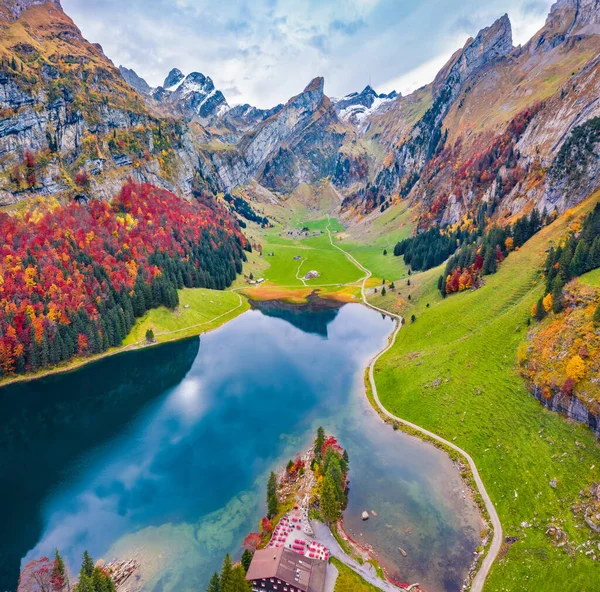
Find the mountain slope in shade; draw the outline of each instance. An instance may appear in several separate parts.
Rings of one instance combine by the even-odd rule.
[[[334,169],[338,151],[348,130],[341,123],[330,100],[324,93],[324,81],[321,76],[311,81],[302,93],[290,99],[282,109],[264,121],[254,130],[241,139],[238,145],[246,160],[250,173],[268,188],[283,191],[290,191],[302,183],[315,181],[332,173]]]
[[[141,94],[146,95],[151,93],[152,89],[145,79],[137,75],[135,71],[127,68],[123,66],[119,66],[119,71],[126,82],[135,90]]]

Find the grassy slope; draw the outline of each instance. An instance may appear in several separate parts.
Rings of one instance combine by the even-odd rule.
[[[393,248],[397,242],[409,236],[414,226],[410,220],[412,212],[404,202],[393,206],[380,215],[377,211],[373,220],[367,220],[339,236],[339,245],[352,254],[359,262],[372,271],[374,277],[394,281],[407,275],[407,270],[402,257],[393,257]],[[385,248],[387,255],[382,255]]]
[[[425,295],[405,308],[404,315],[416,314],[417,321],[406,325],[398,336],[396,344],[377,365],[376,376],[382,402],[390,411],[454,441],[473,456],[499,513],[506,536],[515,536],[519,539],[494,566],[486,586],[486,590],[593,590],[600,579],[600,565],[579,552],[573,558],[553,546],[545,534],[546,526],[552,522],[564,528],[575,543],[594,538],[591,531],[576,521],[570,509],[581,488],[600,477],[600,460],[598,444],[589,430],[544,409],[529,393],[516,371],[516,349],[525,337],[531,305],[543,294],[539,274],[549,241],[560,237],[568,225],[564,216],[532,238],[521,251],[511,254],[496,275],[488,277],[484,288],[452,296],[444,300],[435,295],[435,285],[439,271],[422,274],[426,281],[421,285],[419,276],[413,276],[411,283]],[[578,208],[578,213],[588,210],[593,204],[589,201]],[[549,485],[550,479],[557,479],[558,487],[554,489]],[[534,526],[528,528],[520,527],[525,521]],[[438,387],[432,385],[437,379],[442,379]]]
[[[585,274],[578,279],[582,284],[595,287],[600,287],[600,268],[599,268]]]
[[[379,589],[363,580],[360,576],[336,559],[332,557],[331,562],[338,569],[339,573],[334,589],[334,592],[377,592]]]
[[[216,328],[249,308],[247,303],[243,298],[240,306],[240,297],[233,291],[218,291],[199,288],[185,288],[179,291],[180,306],[173,312],[165,307],[150,310],[138,320],[125,340],[124,345],[132,344],[145,339],[146,329],[152,329],[158,342],[195,335]]]

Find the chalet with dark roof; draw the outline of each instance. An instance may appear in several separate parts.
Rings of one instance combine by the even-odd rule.
[[[327,567],[327,562],[319,559],[308,558],[285,547],[280,548],[256,550],[245,579],[252,581],[252,588],[254,592],[324,592]]]

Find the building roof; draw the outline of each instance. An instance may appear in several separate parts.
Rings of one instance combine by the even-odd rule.
[[[274,549],[264,549],[256,551],[246,576],[246,580],[256,580],[276,578],[305,592],[323,592],[327,565],[325,561],[305,557],[289,549],[282,547]]]

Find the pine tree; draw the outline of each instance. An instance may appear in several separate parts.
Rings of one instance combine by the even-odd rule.
[[[232,569],[231,583],[229,589],[227,590],[224,589],[224,592],[249,592],[252,590],[250,582],[245,579],[245,573],[244,569],[241,565],[237,565]]]
[[[563,308],[562,305],[562,287],[558,287],[553,290],[552,295],[552,309],[555,314],[557,314],[561,312]]]
[[[246,573],[247,573],[248,570],[250,566],[253,556],[249,549],[244,549],[241,559],[241,563]]]
[[[536,304],[535,315],[536,320],[541,321],[546,316],[546,312],[543,305],[542,299],[540,298]]]
[[[497,269],[497,262],[495,249],[491,248],[488,248],[484,260],[482,271],[483,275],[488,275],[496,273]]]
[[[588,256],[588,269],[594,269],[600,267],[600,236],[597,236],[594,240]]]
[[[75,592],[96,592],[92,578],[92,577],[85,574],[80,574],[79,582],[74,589]]]
[[[94,563],[92,559],[87,550],[85,550],[83,556],[82,564],[80,572],[80,578],[85,575],[91,578],[94,570]]]
[[[221,586],[221,592],[232,592],[232,576],[233,578],[232,570],[233,570],[231,558],[229,554],[226,554],[223,564],[221,572],[220,580]]]
[[[570,271],[572,275],[576,277],[581,275],[587,271],[588,247],[584,240],[579,240],[572,259],[570,265]]]
[[[277,490],[277,478],[274,472],[271,472],[269,478],[267,488],[267,514],[270,519],[277,514],[278,505]]]
[[[386,290],[385,286],[383,286],[381,292],[382,296],[385,296],[386,294]]]
[[[321,513],[326,522],[330,523],[338,520],[340,513],[340,504],[337,497],[335,485],[334,485],[333,481],[329,475],[324,476],[320,501]]]
[[[55,549],[55,557],[51,576],[52,588],[52,592],[61,592],[70,590],[70,583],[66,567],[58,549]]]
[[[211,579],[207,588],[206,592],[221,592],[221,584],[219,574],[215,572],[211,578]]]
[[[342,471],[339,460],[337,454],[333,453],[333,456],[328,464],[326,476],[328,476],[332,481],[335,487],[336,498],[341,505],[343,501],[343,478]]]
[[[315,456],[317,460],[321,460],[322,456],[322,448],[325,441],[325,433],[323,427],[319,427],[317,431],[317,436],[315,440]]]
[[[92,579],[93,586],[95,592],[116,592],[116,587],[112,579],[99,568],[95,566],[91,580]]]

